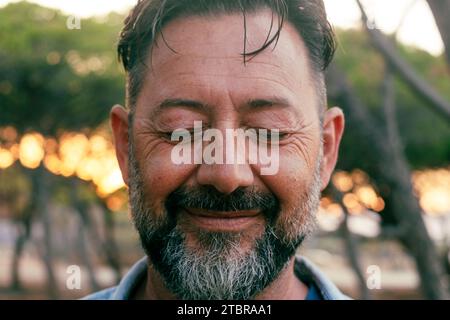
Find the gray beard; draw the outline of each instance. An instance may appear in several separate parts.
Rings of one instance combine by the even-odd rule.
[[[186,234],[175,221],[155,221],[155,216],[169,217],[170,212],[166,212],[162,215],[156,215],[146,201],[141,172],[135,157],[133,142],[130,138],[129,167],[129,192],[131,213],[135,227],[139,233],[142,246],[155,269],[162,277],[166,286],[177,298],[187,300],[247,300],[253,298],[271,284],[287,266],[302,242],[316,227],[315,214],[320,202],[320,176],[321,156],[317,162],[312,183],[308,191],[299,197],[299,202],[293,212],[283,212],[289,216],[284,227],[268,221],[260,238],[254,240],[254,246],[244,253],[241,247],[242,239],[246,236],[240,233],[200,232],[196,234],[199,249],[189,247],[186,243]]]

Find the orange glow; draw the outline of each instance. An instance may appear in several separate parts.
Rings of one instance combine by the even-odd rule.
[[[351,176],[355,184],[363,185],[361,184],[367,184],[369,180],[369,178],[366,173],[361,170],[357,169],[356,169],[352,171]]]
[[[125,205],[126,199],[123,198],[116,195],[111,195],[113,196],[108,197],[106,201],[106,204],[108,208],[112,211],[116,212],[118,211]]]
[[[418,197],[421,208],[427,214],[437,215],[450,214],[450,169],[441,168],[436,170],[430,169],[414,172],[412,178],[415,193]],[[338,190],[344,193],[344,204],[350,213],[354,213],[365,208],[370,209],[376,212],[381,212],[385,207],[385,202],[377,193],[375,189],[369,182],[370,180],[366,173],[357,169],[350,173],[343,171],[336,172],[332,177],[332,181]],[[327,209],[331,204],[327,203],[321,207]]]
[[[12,165],[14,163],[14,159],[13,155],[9,150],[5,149],[2,149],[0,146],[0,169],[5,169]]]
[[[363,185],[365,186],[357,187],[355,191],[355,192],[360,202],[369,208],[373,208],[376,204],[378,199],[376,193],[372,187],[368,185]]]
[[[12,145],[10,149],[0,149],[0,168],[5,168],[9,166],[18,158],[25,167],[32,168],[37,168],[42,160],[45,167],[53,174],[67,177],[74,176],[86,181],[90,181],[94,183],[99,196],[107,198],[107,197],[125,186],[121,174],[115,155],[114,147],[110,140],[98,134],[88,137],[81,133],[68,133],[63,134],[59,139],[50,138],[44,139],[40,134],[34,133],[23,136],[19,145]]]
[[[104,197],[124,187],[124,183],[122,177],[121,172],[119,168],[117,168],[109,174],[103,177],[102,178],[97,185],[98,187],[97,191],[100,196],[104,196]]]
[[[353,187],[353,182],[351,177],[348,173],[343,171],[339,171],[334,174],[332,178],[332,182],[337,189],[342,192],[346,192],[350,191]]]
[[[423,193],[420,199],[420,204],[423,209],[432,214],[439,214],[448,213],[448,208],[450,208],[450,195],[444,190],[430,190]]]
[[[342,207],[338,204],[334,203],[332,204],[331,204],[326,208],[327,212],[328,212],[333,215],[340,217],[343,213]]]
[[[321,206],[325,208],[329,206],[331,203],[332,205],[332,199],[331,199],[328,197],[322,197],[320,201],[320,206]]]
[[[1,136],[7,141],[11,142],[16,140],[18,135],[17,130],[13,127],[9,126],[0,131],[1,132]]]
[[[55,154],[58,150],[58,143],[56,139],[50,138],[45,141],[45,145],[44,147],[46,154]]]
[[[42,135],[38,133],[31,133],[23,136],[20,142],[19,153],[19,158],[22,165],[28,168],[33,169],[37,168],[40,164],[44,157],[44,139]]]
[[[55,155],[52,154],[50,155],[45,156],[44,160],[44,164],[47,169],[52,173],[56,175],[62,174],[61,173],[60,169],[61,167],[61,162],[59,158]]]
[[[332,183],[339,191],[343,193],[343,204],[351,214],[358,214],[363,212],[368,209],[378,212],[382,211],[385,205],[383,200],[377,193],[374,187],[370,184],[368,175],[361,170],[356,169],[351,172],[339,171],[333,174],[332,179]],[[343,211],[338,204],[330,204],[324,205],[320,204],[328,213],[332,207],[335,212]]]
[[[18,144],[13,144],[10,148],[9,150],[14,158],[15,160],[19,159],[20,151],[20,145]]]
[[[61,173],[65,176],[70,176],[74,174],[78,166],[81,161],[87,154],[89,145],[88,140],[86,136],[82,134],[66,134],[61,137],[59,152],[61,157],[62,163]]]
[[[347,193],[349,194],[344,195],[343,200],[344,205],[349,209],[355,209],[359,207],[360,206],[359,203],[358,199],[356,195],[352,193]]]
[[[97,134],[89,138],[82,134],[65,134],[61,139],[59,153],[61,155],[60,172],[65,176],[75,175],[81,179],[87,181],[91,181],[97,186],[97,192],[100,196],[105,197],[124,187],[124,183],[122,179],[121,173],[115,156],[115,152],[112,144],[109,140],[102,136]]]
[[[90,147],[93,153],[97,153],[97,154],[105,152],[112,148],[112,145],[102,136],[98,135],[94,135],[89,139]]]
[[[377,199],[372,208],[375,212],[380,212],[385,209],[385,204],[384,200],[380,197],[377,197]]]
[[[437,170],[430,170],[418,171],[414,173],[412,178],[415,191],[420,199],[419,201],[422,208],[426,213],[437,215],[448,214],[450,213],[450,169],[439,169]]]
[[[94,178],[102,169],[101,163],[95,159],[91,157],[87,157],[81,161],[78,167],[76,172],[77,176],[84,180],[89,181],[93,180]]]

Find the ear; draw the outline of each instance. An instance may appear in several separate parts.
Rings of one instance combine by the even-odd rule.
[[[332,173],[335,167],[337,160],[339,149],[341,139],[344,131],[345,121],[344,115],[341,109],[336,107],[333,107],[326,111],[324,115],[323,128],[323,158],[321,170],[321,190],[325,189],[329,182]]]
[[[128,146],[128,111],[123,107],[119,105],[115,105],[112,109],[110,113],[110,118],[111,124],[114,140],[116,155],[122,175],[124,182],[128,186]]]

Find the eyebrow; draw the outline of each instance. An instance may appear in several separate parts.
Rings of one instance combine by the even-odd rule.
[[[209,107],[205,104],[198,101],[186,99],[181,99],[175,98],[177,99],[166,99],[162,102],[159,104],[158,108],[163,109],[173,107],[179,107],[181,106],[194,109],[199,109],[203,110],[208,108]]]
[[[273,97],[261,99],[253,99],[248,101],[246,105],[250,108],[252,109],[256,109],[268,107],[280,107],[282,108],[291,107],[292,105],[288,99],[281,97],[273,96]]]
[[[152,117],[156,116],[164,110],[167,109],[177,107],[183,107],[197,111],[203,112],[205,113],[209,111],[210,110],[210,106],[201,102],[193,100],[188,99],[176,98],[170,98],[164,100],[156,106],[156,108],[152,113]]]
[[[152,116],[156,116],[164,110],[170,108],[179,107],[183,107],[197,111],[205,113],[210,112],[211,106],[207,104],[195,100],[180,98],[168,98],[159,103],[156,108],[152,113]],[[246,102],[243,107],[249,109],[257,109],[269,107],[280,107],[282,108],[291,107],[292,105],[288,99],[281,97],[274,96],[269,98],[265,98],[251,99]]]

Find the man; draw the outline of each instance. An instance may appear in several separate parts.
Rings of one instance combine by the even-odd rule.
[[[138,262],[117,286],[91,295],[88,299],[344,299],[344,295],[311,263],[295,254],[301,243],[313,230],[321,192],[327,185],[336,162],[344,125],[344,116],[339,108],[327,109],[324,72],[334,53],[334,37],[321,0],[140,0],[127,18],[120,36],[118,52],[127,73],[127,109],[117,105],[110,111],[117,156],[124,180],[129,188],[131,214],[147,257]],[[263,175],[263,159],[249,162],[251,144],[259,149],[270,147],[270,157],[275,156],[275,170]],[[258,141],[245,141],[233,150],[233,143],[240,134],[228,135],[228,130],[255,129],[264,135],[254,135]],[[198,158],[199,146],[204,148],[220,140],[208,161]],[[244,157],[245,162],[215,160],[233,151]],[[177,160],[180,145],[188,148],[187,161]],[[213,139],[202,137],[213,129],[220,134]],[[268,132],[276,137],[264,137]]]

